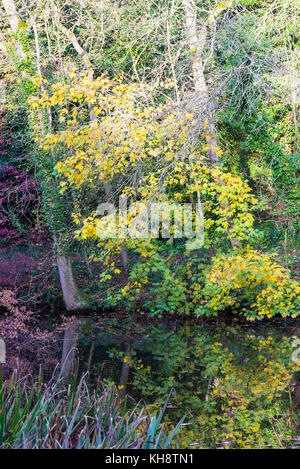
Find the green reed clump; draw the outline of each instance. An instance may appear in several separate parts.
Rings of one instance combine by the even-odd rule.
[[[182,419],[172,432],[168,433],[162,421],[167,405],[167,400],[158,416],[152,416],[148,407],[143,407],[139,404],[132,409],[127,407],[128,399],[121,400],[115,387],[98,389],[90,391],[84,374],[78,383],[75,377],[70,384],[60,377],[54,377],[47,383],[43,383],[41,377],[35,378],[31,376],[19,379],[15,372],[9,381],[4,384],[0,374],[0,448],[71,449],[75,448],[96,449],[147,449],[168,448],[182,422]]]

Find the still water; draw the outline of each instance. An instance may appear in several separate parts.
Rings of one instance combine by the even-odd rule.
[[[300,387],[298,372],[300,356],[299,339],[299,324],[288,327],[247,326],[243,327],[234,322],[230,324],[201,325],[193,321],[182,322],[170,321],[153,324],[146,324],[124,319],[82,318],[71,324],[61,338],[61,362],[62,372],[66,377],[72,375],[76,367],[80,374],[88,372],[90,386],[117,386],[122,400],[127,393],[136,401],[145,401],[153,411],[164,403],[169,395],[167,419],[172,427],[184,414],[186,424],[180,432],[180,447],[193,447],[197,448],[218,447],[256,448],[277,447],[300,447],[299,428]]]

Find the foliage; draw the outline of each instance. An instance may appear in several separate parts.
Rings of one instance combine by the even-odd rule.
[[[171,424],[187,412],[186,422],[190,425],[182,427],[178,435],[181,448],[244,448],[291,447],[296,443],[299,430],[298,392],[295,387],[300,365],[291,359],[296,340],[289,335],[291,331],[268,327],[240,327],[236,319],[230,327],[222,323],[213,327],[204,327],[191,320],[179,323],[172,318],[163,324],[146,325],[111,319],[92,329],[88,328],[82,334],[80,349],[82,356],[88,357],[91,333],[95,342],[95,357],[91,371],[91,378],[96,380],[99,376],[111,383],[118,383],[120,367],[129,363],[130,371],[127,386],[128,392],[136,397],[145,399],[155,410],[174,387],[176,393],[168,412],[168,418]],[[124,352],[124,343],[130,342],[130,349]]]
[[[6,363],[2,365],[2,372],[6,375],[10,376],[12,371],[16,369],[23,375],[27,372],[33,372],[37,370],[39,366],[38,361],[44,361],[48,367],[52,367],[55,362],[51,356],[50,350],[54,349],[56,344],[54,331],[49,331],[46,327],[39,324],[33,312],[20,303],[16,298],[14,292],[5,289],[0,292],[0,336],[5,340],[7,357]]]
[[[46,228],[43,224],[39,227],[33,218],[35,213],[38,215],[40,194],[38,190],[38,182],[25,171],[19,171],[12,166],[0,167],[0,215],[1,219],[0,226],[0,236],[6,241],[6,246],[32,243],[39,245],[46,242],[47,238],[47,233]]]
[[[93,286],[98,280],[89,267],[94,260],[100,263],[100,278],[94,296],[105,306],[145,310],[154,315],[181,313],[214,314],[218,311],[235,311],[252,318],[297,313],[297,305],[290,306],[294,301],[294,288],[298,288],[290,279],[287,271],[265,260],[273,250],[284,248],[284,258],[277,261],[288,266],[288,251],[297,243],[298,130],[296,81],[298,41],[297,20],[299,11],[295,1],[263,2],[195,2],[195,41],[204,41],[197,53],[189,44],[184,25],[187,21],[185,2],[170,1],[161,3],[140,1],[122,4],[108,1],[104,6],[92,1],[88,9],[80,3],[50,4],[37,13],[37,21],[31,21],[35,6],[29,2],[27,13],[16,3],[17,31],[10,31],[8,22],[4,19],[5,46],[10,50],[4,66],[11,104],[4,118],[9,119],[18,113],[13,102],[22,100],[26,148],[39,179],[46,222],[54,245],[54,254],[63,253],[75,257],[84,254]],[[204,246],[197,254],[206,260],[197,263],[193,253],[184,248],[185,239],[177,239],[173,230],[170,239],[98,239],[97,229],[106,220],[97,214],[97,205],[102,202],[117,204],[119,195],[126,195],[131,204],[158,202],[204,204],[205,218]],[[219,287],[207,277],[220,253],[230,260],[245,256],[243,248],[251,244],[253,259],[246,262],[245,271],[253,264],[258,273],[246,275],[246,279],[237,281],[238,273],[233,273],[236,292],[221,278]],[[272,276],[267,293],[261,296],[262,285],[268,281],[268,268],[281,270],[282,284]],[[194,60],[199,53],[197,80]],[[198,96],[199,79],[205,97]],[[223,287],[224,291],[213,298],[215,290]],[[287,290],[292,284],[291,297],[287,299]],[[117,220],[121,224],[121,213],[117,212]],[[135,220],[132,212],[127,223]],[[143,22],[138,20],[143,11]],[[229,250],[239,247],[240,252]],[[216,160],[210,159],[214,151]]]
[[[143,103],[143,89],[139,85],[122,83],[122,79],[111,80],[102,76],[93,82],[83,74],[78,76],[72,72],[70,84],[59,83],[52,86],[52,94],[30,99],[33,108],[59,106],[60,120],[64,129],[40,139],[43,149],[48,150],[63,144],[72,153],[55,167],[78,192],[95,191],[98,178],[105,183],[114,183],[117,176],[122,191],[122,178],[131,171],[144,171],[144,184],[141,188],[126,186],[123,192],[141,202],[148,203],[159,191],[160,178],[155,167],[171,162],[172,169],[163,182],[164,193],[168,195],[170,201],[183,201],[198,194],[205,203],[206,214],[205,225],[210,236],[214,240],[221,235],[240,240],[255,238],[253,227],[254,218],[250,210],[257,201],[251,194],[249,186],[239,177],[199,162],[205,157],[206,145],[195,149],[191,158],[178,160],[176,154],[184,144],[188,148],[186,121],[193,127],[193,114],[185,115],[183,120],[161,107],[151,109]],[[97,243],[103,251],[100,257],[110,267],[102,275],[102,281],[110,280],[121,272],[115,265],[113,258],[124,244],[133,252],[139,255],[139,261],[131,267],[127,285],[120,290],[118,285],[109,290],[106,301],[109,306],[140,301],[140,307],[158,315],[166,311],[190,312],[189,301],[195,304],[195,314],[211,314],[229,307],[251,317],[271,317],[276,314],[296,316],[299,311],[297,305],[298,287],[295,282],[290,282],[288,273],[275,264],[271,263],[269,256],[250,250],[231,256],[225,263],[226,255],[221,256],[224,267],[216,259],[204,284],[193,282],[191,290],[187,286],[188,272],[182,267],[169,268],[177,258],[175,250],[166,257],[166,249],[154,241],[117,239],[108,239]],[[76,224],[82,223],[82,228],[76,232],[79,239],[84,240],[91,238],[97,240],[97,228],[102,220],[93,213],[85,219],[80,213],[72,213]],[[67,190],[66,182],[61,182],[62,193]],[[72,115],[68,118],[68,109],[72,105]],[[231,296],[234,289],[238,291],[235,299]],[[212,242],[207,238],[206,247]],[[244,298],[241,289],[247,291]],[[90,120],[91,111],[95,117]],[[230,264],[232,272],[227,271]],[[268,289],[262,290],[263,284]]]
[[[272,260],[272,256],[258,253],[249,247],[243,252],[234,253],[227,256],[223,254],[213,259],[203,291],[205,297],[210,300],[202,307],[198,307],[196,311],[199,314],[215,312],[216,313],[229,307],[245,316],[250,320],[266,318],[270,318],[278,314],[284,317],[288,316],[295,317],[299,314],[300,298],[300,287],[298,283],[290,279],[289,273],[281,266]]]
[[[25,372],[32,372],[43,360],[51,369],[58,346],[47,324],[62,307],[59,278],[68,311],[90,304],[94,310],[107,308],[135,323],[137,313],[144,313],[143,320],[160,321],[160,327],[143,333],[143,337],[129,354],[117,353],[131,370],[133,391],[151,399],[156,410],[158,399],[165,399],[173,386],[177,391],[177,407],[170,411],[171,426],[184,414],[188,402],[193,414],[189,431],[181,429],[181,446],[250,448],[291,446],[298,426],[291,381],[295,368],[290,358],[291,340],[253,336],[252,323],[242,334],[237,327],[211,333],[191,322],[184,332],[164,326],[172,321],[195,318],[213,325],[222,318],[235,324],[262,319],[279,325],[299,318],[299,91],[299,0],[238,0],[221,3],[216,0],[137,0],[128,2],[88,0],[47,1],[38,6],[33,0],[4,0],[0,9],[0,308],[0,331],[7,341],[10,360],[3,369],[8,374],[19,360]],[[116,447],[150,447],[145,434],[156,434],[154,446],[169,441],[159,422],[138,407],[130,415],[120,402],[115,389],[90,393],[84,379],[68,388],[54,380],[47,387],[31,378],[22,382],[13,377],[9,388],[0,389],[0,404],[7,420],[0,420],[4,447]],[[196,226],[200,202],[204,211],[204,235],[199,246],[177,227],[175,210],[187,203],[193,208],[192,227]],[[151,205],[166,203],[173,206],[171,215],[162,212],[156,236],[142,231],[152,214]],[[116,209],[111,217],[101,213],[102,202]],[[100,405],[105,423],[105,435],[101,435],[102,424],[95,412]],[[125,214],[119,202],[126,197],[131,210]],[[124,340],[128,348],[134,341],[127,330]],[[167,239],[164,234],[163,222],[172,224]],[[114,220],[122,232],[116,238]],[[126,237],[124,226],[136,234]],[[76,283],[87,292],[81,294]]]
[[[217,330],[213,331],[189,321],[186,325],[167,328],[161,325],[147,327],[142,339],[133,343],[129,360],[132,372],[130,388],[146,399],[151,399],[155,408],[156,404],[168,394],[170,388],[175,387],[176,397],[170,419],[178,418],[187,408],[190,413],[187,418],[190,426],[179,432],[180,447],[211,448],[276,448],[293,446],[297,438],[299,421],[297,395],[293,396],[292,377],[299,369],[299,363],[292,362],[293,339],[273,329],[260,331],[241,328],[237,324],[227,327],[223,325]],[[123,359],[128,360],[122,353]]]
[[[293,444],[293,440],[296,436],[297,422],[292,423],[293,417],[293,409],[289,408],[289,386],[293,369],[298,370],[297,364],[290,363],[291,345],[289,340],[285,338],[278,342],[272,336],[266,337],[257,337],[250,334],[243,338],[243,349],[247,351],[242,362],[239,354],[227,347],[221,342],[216,341],[209,352],[203,357],[207,372],[212,376],[211,396],[205,406],[209,413],[209,418],[205,413],[205,408],[199,417],[199,423],[205,435],[212,439],[211,443],[223,447],[255,448],[272,447],[280,447]],[[211,359],[211,353],[213,357],[213,363]],[[281,420],[281,415],[285,417]],[[213,427],[217,426],[218,430]]]

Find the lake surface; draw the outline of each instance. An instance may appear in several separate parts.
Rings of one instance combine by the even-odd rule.
[[[179,435],[181,447],[227,447],[252,448],[297,446],[299,442],[299,400],[300,396],[298,350],[299,325],[281,327],[261,325],[250,325],[240,326],[237,321],[230,324],[201,325],[193,321],[167,321],[155,324],[146,324],[130,319],[109,318],[103,319],[95,317],[78,319],[65,332],[60,348],[62,354],[63,374],[71,375],[76,365],[80,374],[88,371],[90,386],[117,385],[121,399],[128,393],[135,401],[144,400],[154,411],[164,403],[170,394],[166,417],[171,426],[186,414],[186,423]]]

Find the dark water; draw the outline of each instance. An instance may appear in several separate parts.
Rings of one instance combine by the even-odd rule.
[[[13,338],[8,346],[7,361],[1,370],[8,375],[17,366],[23,375],[37,373],[41,367],[44,380],[50,378],[55,368],[71,383],[85,373],[90,390],[113,386],[118,387],[119,396],[130,408],[141,402],[155,415],[166,401],[165,425],[174,426],[185,415],[185,423],[176,436],[179,448],[263,448],[300,447],[300,323],[295,321],[284,326],[248,323],[242,326],[239,321],[221,322],[206,322],[165,319],[146,321],[147,317],[127,318],[94,316],[75,319],[61,333],[54,328],[53,337],[33,343],[32,337],[25,334],[20,343]]]
[[[91,386],[117,385],[122,399],[126,392],[137,401],[142,399],[154,409],[162,404],[172,389],[172,395],[169,402],[168,417],[171,423],[185,414],[187,424],[181,437],[181,446],[196,447],[280,447],[297,445],[299,440],[299,399],[300,395],[299,370],[300,349],[297,340],[300,328],[297,324],[289,327],[251,326],[240,327],[237,323],[203,326],[192,321],[167,323],[145,324],[124,319],[102,319],[80,319],[65,332],[62,360],[65,374],[71,374],[76,362],[80,373],[88,371]]]

